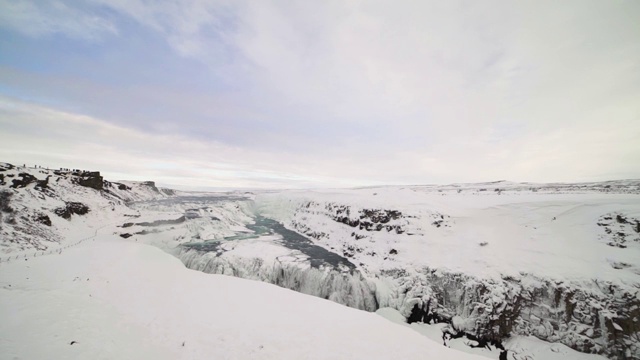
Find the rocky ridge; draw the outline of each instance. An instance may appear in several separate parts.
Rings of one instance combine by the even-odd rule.
[[[168,196],[169,190],[159,189],[152,183],[117,183],[104,180],[99,171],[91,171],[64,169],[53,170],[40,167],[17,166],[6,163],[0,163],[0,232],[0,236],[7,241],[0,242],[0,254],[8,254],[33,249],[42,251],[56,246],[63,240],[60,235],[61,231],[72,227],[71,223],[76,217],[80,219],[94,212],[94,216],[99,216],[104,211],[131,211],[124,205],[130,201]]]

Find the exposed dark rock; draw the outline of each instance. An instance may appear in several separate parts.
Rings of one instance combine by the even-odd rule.
[[[50,217],[48,215],[39,213],[35,219],[38,222],[43,224],[47,226],[51,226],[52,224]]]
[[[606,244],[613,247],[624,248],[622,249],[627,248],[627,246],[621,243],[617,242],[609,242]]]
[[[360,219],[364,219],[368,218],[374,223],[381,223],[383,224],[388,222],[391,220],[396,220],[402,217],[402,212],[395,210],[387,210],[367,209],[363,209],[361,213]]]
[[[136,223],[136,225],[143,226],[157,226],[166,225],[179,224],[185,222],[186,219],[184,215],[181,217],[174,220],[158,220],[151,222],[146,222]]]
[[[494,283],[490,281],[478,282],[467,276],[451,274],[445,275],[427,272],[423,284],[429,284],[429,290],[425,293],[428,300],[415,305],[408,319],[411,322],[426,322],[433,321],[449,323],[454,315],[461,315],[473,327],[457,329],[451,334],[457,337],[459,332],[464,331],[466,336],[481,343],[485,341],[499,341],[513,334],[533,335],[543,340],[562,343],[582,352],[604,354],[616,359],[638,359],[634,357],[625,357],[630,345],[640,331],[640,301],[635,293],[626,291],[612,284],[598,284],[603,292],[599,294],[582,291],[576,288],[565,288],[562,283],[543,281],[534,287],[523,287],[523,283],[515,279],[507,279]]]
[[[92,188],[96,190],[103,190],[104,186],[104,180],[100,173],[101,172],[90,172],[86,171],[78,174],[79,176],[77,183],[82,186]]]
[[[80,215],[84,215],[89,212],[89,208],[85,205],[81,203],[77,202],[67,202],[65,207],[58,208],[54,210],[55,214],[66,219],[70,219],[72,214]]]
[[[404,215],[398,210],[375,209],[364,209],[359,211],[359,217],[355,218],[351,218],[351,210],[349,206],[330,203],[325,205],[325,209],[327,210],[334,221],[362,230],[371,231],[380,231],[384,229],[390,232],[394,231],[398,234],[405,233],[400,225],[384,225],[393,220],[401,219]],[[304,205],[307,209],[318,204],[312,201]]]
[[[128,233],[122,233],[124,234],[120,234],[120,237],[125,238],[125,239],[130,237],[132,236],[134,236]]]
[[[176,190],[163,188],[161,189],[163,193],[169,196],[173,196],[175,195],[175,191]]]
[[[0,211],[6,213],[11,213],[15,210],[8,204],[10,204],[11,198],[14,194],[10,191],[4,190],[0,192]]]
[[[432,306],[432,302],[433,301],[429,300],[421,306],[419,304],[415,304],[410,315],[407,319],[407,323],[412,324],[410,323],[421,322],[428,324],[433,323],[451,323],[451,316],[444,316],[440,313],[436,311],[436,307]]]
[[[42,191],[46,189],[50,189],[48,186],[49,179],[51,176],[52,175],[48,175],[44,180],[37,180],[36,182],[35,189]]]
[[[623,248],[627,248],[629,244],[640,242],[640,220],[629,216],[625,216],[621,214],[610,214],[601,216],[598,220],[597,225],[604,228],[604,234],[600,234],[600,239],[608,245],[614,247]]]
[[[612,262],[611,264],[612,268],[617,269],[617,270],[627,268],[632,266],[633,265],[623,262]]]
[[[345,216],[346,217],[340,217],[335,220],[339,222],[348,225],[352,227],[356,227],[359,226],[360,223],[358,219],[352,220]]]
[[[150,230],[146,230],[146,229],[139,232],[136,232],[135,235],[145,235],[150,234],[157,233],[160,231],[156,229]],[[196,239],[200,239],[200,236],[198,235],[195,236]]]
[[[420,322],[429,323],[429,322],[423,320],[425,316],[425,311],[417,304],[415,304],[410,315],[407,319],[407,323],[411,324],[413,323]]]
[[[19,176],[21,176],[21,179],[13,179],[12,182],[11,188],[23,188],[32,183],[38,180],[37,179],[37,178],[27,173],[20,173]]]
[[[397,250],[393,249],[392,248],[389,252],[389,254],[390,254],[394,255],[398,253]]]
[[[121,190],[130,190],[132,189],[128,186],[124,184],[119,183],[118,185],[118,189]]]
[[[130,227],[134,225],[134,223],[126,223],[122,225],[122,228],[126,228]]]
[[[160,192],[156,186],[154,181],[144,181],[146,182],[142,182],[141,185],[144,186],[151,188],[154,192],[160,193]]]

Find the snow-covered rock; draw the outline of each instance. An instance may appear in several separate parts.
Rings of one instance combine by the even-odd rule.
[[[105,225],[124,215],[132,217],[139,216],[136,212],[125,206],[126,202],[170,197],[175,194],[172,190],[156,188],[152,182],[133,183],[114,183],[104,180],[98,172],[73,169],[61,169],[55,170],[37,167],[16,166],[6,163],[0,163],[0,238],[0,261],[21,254],[55,250],[69,243],[93,236],[95,224]]]

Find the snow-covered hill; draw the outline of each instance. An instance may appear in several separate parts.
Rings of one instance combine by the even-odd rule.
[[[158,189],[153,182],[110,182],[103,179],[99,172],[71,169],[60,169],[56,170],[32,167],[16,166],[6,163],[0,163],[0,250],[0,260],[26,253],[51,251],[86,238],[94,234],[93,225],[100,223],[104,225],[111,223],[125,215],[135,217],[139,215],[126,206],[127,202],[175,196],[176,191],[167,189]]]

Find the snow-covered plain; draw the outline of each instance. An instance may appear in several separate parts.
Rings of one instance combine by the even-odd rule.
[[[604,193],[592,191],[569,193],[550,191],[502,191],[498,196],[494,190],[502,184],[494,184],[488,191],[478,192],[473,189],[461,188],[461,192],[416,187],[394,188],[381,188],[340,191],[309,191],[262,195],[256,201],[262,212],[287,224],[315,236],[318,242],[340,252],[353,252],[353,259],[372,272],[400,267],[413,268],[425,266],[484,277],[499,278],[527,273],[560,280],[602,279],[619,283],[637,283],[640,275],[640,234],[636,231],[637,221],[640,216],[640,185],[634,194]],[[602,216],[622,214],[629,218],[626,247],[607,246],[618,235],[605,233],[606,229],[598,225]],[[364,210],[396,210],[403,215],[380,224],[381,230],[359,226],[344,226],[344,217],[353,222],[362,221]],[[615,269],[611,263],[625,263],[629,265],[623,269]],[[388,225],[402,229],[399,235],[395,229],[387,230]],[[350,251],[349,246],[356,247],[356,251]]]
[[[3,319],[14,319],[0,331],[0,354],[13,354],[19,358],[38,358],[38,346],[28,346],[9,333],[14,326],[31,333],[47,322],[38,319],[50,312],[49,334],[80,334],[64,327],[72,327],[85,312],[95,327],[84,341],[61,346],[61,358],[100,354],[96,338],[112,336],[101,358],[138,358],[160,352],[159,358],[199,358],[227,345],[214,356],[225,358],[284,358],[297,356],[290,350],[280,353],[268,344],[284,344],[292,334],[305,334],[304,321],[289,321],[281,338],[270,336],[264,342],[257,332],[247,332],[242,343],[225,340],[187,349],[190,340],[173,340],[188,335],[202,342],[211,326],[199,323],[195,313],[212,311],[224,325],[239,330],[254,317],[258,322],[300,316],[296,312],[275,317],[265,315],[270,294],[293,294],[289,304],[304,302],[322,319],[331,319],[336,337],[354,337],[358,330],[341,331],[345,320],[359,322],[357,314],[337,321],[343,311],[375,316],[313,298],[252,281],[240,281],[236,292],[257,291],[258,295],[231,302],[243,305],[227,307],[214,290],[194,290],[199,286],[235,288],[237,279],[195,273],[181,266],[174,256],[191,269],[267,282],[360,309],[377,311],[387,318],[408,322],[401,331],[413,330],[410,343],[421,342],[417,348],[406,347],[404,351],[428,354],[432,345],[441,348],[443,332],[447,334],[446,346],[497,360],[502,352],[494,346],[471,348],[478,341],[500,340],[513,359],[595,359],[603,356],[582,354],[572,349],[623,359],[639,359],[640,283],[640,181],[628,181],[586,184],[520,184],[503,182],[479,184],[219,194],[178,192],[155,187],[154,183],[104,182],[98,190],[96,176],[86,172],[59,172],[2,165],[0,186],[5,202],[0,204],[0,272],[3,289]],[[359,336],[357,341],[346,347],[328,344],[329,350],[293,345],[311,353],[301,358],[387,358],[397,350],[360,351],[369,341],[385,343]],[[177,316],[157,315],[162,320],[152,320],[148,308],[184,315],[187,307],[195,330],[190,332]],[[305,246],[293,246],[285,230],[307,235]],[[125,320],[133,316],[123,306],[137,303],[140,322]],[[278,227],[257,227],[261,217],[278,220]],[[79,300],[88,311],[68,310],[62,303],[76,304]],[[245,344],[254,340],[263,347],[253,354]],[[86,205],[89,211],[78,215],[76,202]],[[207,279],[192,288],[192,277]],[[329,262],[318,249],[334,253]],[[48,336],[34,343],[47,347]],[[164,276],[169,289],[178,289],[175,294],[161,285]],[[62,269],[60,277],[46,267]],[[18,327],[13,314],[23,314]],[[320,314],[333,309],[340,309],[337,314]],[[176,331],[165,330],[173,320]],[[82,351],[82,342],[95,344]],[[95,276],[110,282],[91,282]],[[409,335],[385,334],[392,339]],[[58,304],[52,312],[45,303]],[[380,329],[387,334],[398,327]],[[244,324],[230,323],[238,317]],[[465,355],[454,352],[454,359]],[[327,330],[329,323],[317,327]],[[45,300],[54,293],[54,301]]]

